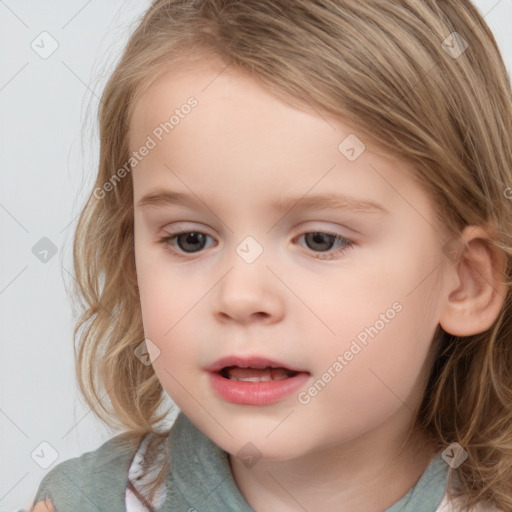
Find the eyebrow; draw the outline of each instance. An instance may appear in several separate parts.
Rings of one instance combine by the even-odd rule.
[[[342,209],[362,213],[372,213],[389,214],[389,211],[382,205],[376,202],[351,196],[328,193],[326,194],[311,195],[300,197],[291,197],[272,201],[268,206],[274,211],[282,212],[294,209],[299,211],[304,210]],[[149,207],[162,207],[175,205],[179,205],[191,207],[197,206],[201,203],[209,209],[214,209],[216,203],[211,196],[207,197],[204,201],[198,197],[178,192],[163,191],[149,194],[140,199],[137,204],[140,208]],[[210,202],[213,208],[206,205]]]

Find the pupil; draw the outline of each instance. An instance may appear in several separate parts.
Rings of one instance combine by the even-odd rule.
[[[189,233],[185,233],[178,236],[178,244],[183,251],[188,252],[192,252],[198,249],[198,242],[200,246],[204,243],[205,236],[201,233],[191,232]]]
[[[334,238],[334,236],[319,232],[315,232],[313,233],[309,233],[305,235],[306,240],[311,249],[328,250],[332,247],[332,243]],[[313,242],[312,247],[310,242]],[[325,242],[326,237],[328,241]]]

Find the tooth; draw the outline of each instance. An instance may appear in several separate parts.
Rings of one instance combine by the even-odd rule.
[[[273,380],[283,380],[292,377],[297,373],[283,368],[274,368],[268,367],[262,370],[265,371],[260,371],[258,375],[254,375],[254,371],[252,376],[244,377],[240,376],[240,373],[244,373],[237,370],[232,372],[228,369],[223,376],[231,380],[246,382],[267,382]]]
[[[264,375],[260,377],[235,378],[231,377],[230,376],[230,380],[240,381],[245,382],[266,382],[272,380],[282,380],[288,378],[288,376],[286,375],[282,375],[274,377],[272,377],[269,375]]]
[[[237,378],[231,378],[231,380],[241,381],[246,382],[255,382],[268,381],[272,380],[270,376],[271,375],[265,375],[261,377],[257,377]]]

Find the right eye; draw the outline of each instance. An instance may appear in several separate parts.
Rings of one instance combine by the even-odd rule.
[[[210,236],[204,233],[196,231],[183,231],[165,236],[159,239],[159,242],[167,249],[171,252],[179,256],[183,256],[185,254],[192,254],[204,249],[205,242],[207,238],[211,238]],[[177,243],[178,249],[175,248]]]

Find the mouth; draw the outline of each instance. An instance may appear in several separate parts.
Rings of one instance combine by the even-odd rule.
[[[243,367],[235,366],[225,366],[218,373],[223,377],[230,380],[245,382],[264,382],[276,380],[281,380],[293,377],[299,373],[299,372],[282,367],[273,367],[269,366],[264,368]]]
[[[284,363],[257,356],[244,357],[234,356],[228,356],[217,361],[205,369],[209,372],[212,389],[224,400],[238,405],[268,405],[276,403],[291,395],[306,383],[311,376],[310,372]]]
[[[236,356],[234,355],[221,358],[205,368],[207,371],[216,373],[227,379],[253,382],[275,380],[280,380],[294,376],[300,373],[309,373],[307,370],[301,369],[282,362],[276,361],[260,356]]]

